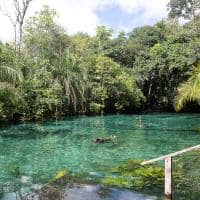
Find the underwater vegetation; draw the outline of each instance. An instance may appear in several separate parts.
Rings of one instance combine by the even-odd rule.
[[[57,135],[61,136],[66,134],[67,133],[71,133],[71,129],[67,128],[56,128],[58,129],[52,128],[48,129],[48,130],[43,127],[44,126],[38,125],[30,125],[26,124],[28,125],[19,125],[14,128],[13,127],[6,129],[4,129],[0,130],[0,137],[5,138],[10,138],[29,139],[44,138],[45,136],[52,135]],[[9,130],[11,129],[12,131]]]
[[[20,176],[21,172],[19,165],[16,164],[18,163],[13,163],[15,162],[11,163],[8,165],[7,172],[8,173],[13,176],[17,177]]]
[[[102,182],[106,185],[112,186],[116,186],[122,188],[127,188],[137,190],[135,191],[147,190],[151,191],[153,189],[157,189],[155,190],[159,191],[163,190],[164,174],[164,168],[161,166],[150,165],[148,166],[142,166],[141,163],[143,161],[137,160],[130,160],[125,163],[117,167],[111,169],[110,175],[104,178]]]
[[[68,175],[69,175],[70,172],[66,169],[65,169],[58,171],[55,177],[53,178],[56,180],[64,177]]]
[[[102,181],[102,183],[108,186],[113,186],[121,188],[126,188],[131,189],[135,191],[141,191],[148,194],[156,194],[162,196],[164,189],[164,166],[158,164],[156,165],[147,165],[141,166],[141,160],[129,160],[123,164],[110,170],[110,175],[106,176]],[[184,198],[193,199],[198,199],[200,195],[200,151],[198,152],[193,152],[187,155],[174,160],[173,167],[173,187],[174,195],[175,199],[180,199]]]
[[[173,115],[151,114],[142,116],[145,123],[150,126],[142,128],[138,127],[138,115],[123,115],[95,117],[85,117],[77,118],[55,122],[30,123],[20,124],[0,128],[0,184],[10,187],[8,192],[21,191],[22,195],[37,191],[56,182],[60,185],[61,181],[64,188],[73,182],[79,182],[81,178],[84,185],[88,180],[90,185],[92,180],[96,185],[104,183],[105,188],[112,188],[122,191],[127,189],[132,193],[136,192],[146,195],[162,197],[164,190],[164,162],[162,161],[154,165],[140,166],[141,159],[148,158],[152,158],[191,146],[199,144],[200,139],[199,124],[196,115]],[[193,152],[195,153],[173,158],[173,188],[176,199],[187,197],[188,200],[194,199],[195,200],[199,199],[200,184],[200,157],[198,152]],[[97,144],[93,142],[95,138],[110,138],[112,135],[117,137],[117,144],[110,143],[102,144]],[[66,176],[66,182],[62,181]]]
[[[74,174],[66,168],[62,168],[49,178],[49,181],[44,184],[43,183],[43,187],[33,193],[28,195],[28,197],[33,194],[34,196],[38,196],[47,200],[50,196],[57,199],[62,199],[62,192],[64,188],[68,187],[72,187],[76,184],[96,184],[103,183],[105,186],[105,188],[115,187],[122,189],[128,189],[146,194],[156,195],[158,198],[162,198],[164,191],[164,167],[161,163],[150,165],[146,165],[142,166],[141,163],[144,160],[129,160],[120,165],[110,169],[105,175],[106,176],[96,178],[86,173],[82,174]],[[200,194],[200,155],[200,151],[195,152],[180,157],[174,158],[173,165],[173,195],[176,200],[182,199],[186,199],[195,200],[199,198]],[[8,169],[8,170],[12,175],[21,177],[21,173],[19,167],[13,162]],[[40,176],[45,172],[37,171],[39,172],[32,176],[32,181],[37,181],[44,179]],[[102,196],[107,194],[107,190],[103,191],[99,191]],[[16,189],[20,189],[20,183],[18,183]],[[36,176],[38,180],[36,180]]]
[[[188,153],[180,157],[174,158],[173,165],[173,169],[174,173],[173,177],[173,181],[174,197],[177,199],[190,199],[194,200],[199,199],[200,195],[200,151],[196,151],[194,152]]]

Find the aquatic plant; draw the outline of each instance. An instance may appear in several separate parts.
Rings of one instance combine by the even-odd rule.
[[[163,194],[164,188],[164,167],[157,165],[149,165],[141,166],[142,161],[138,160],[130,160],[119,166],[111,169],[109,175],[103,179],[103,184],[111,186],[116,186],[122,188],[127,188],[148,193],[155,194]],[[174,197],[177,199],[181,198],[188,199],[198,199],[195,197],[199,197],[200,193],[200,150],[175,159],[173,163],[173,183]]]
[[[54,179],[58,179],[62,178],[67,175],[69,175],[69,171],[66,169],[58,171],[55,177],[54,178]]]
[[[32,182],[36,184],[40,183],[41,184],[45,184],[49,182],[49,180],[53,177],[49,174],[45,172],[47,171],[43,170],[40,169],[38,170],[33,173],[31,177],[32,177]]]
[[[174,192],[176,196],[177,194],[184,199],[198,199],[200,195],[200,151],[196,151],[194,152],[188,153],[178,158],[174,159],[173,164],[173,180]]]
[[[13,176],[17,177],[21,175],[21,173],[19,165],[15,163],[12,163],[8,166],[7,171],[11,176]]]
[[[111,169],[111,175],[106,177],[103,181],[104,184],[108,185],[112,185],[120,187],[133,188],[134,190],[149,189],[155,188],[159,189],[163,189],[164,174],[164,170],[163,167],[153,165],[147,166],[141,166],[141,161],[139,160],[130,160],[123,164],[118,167]]]

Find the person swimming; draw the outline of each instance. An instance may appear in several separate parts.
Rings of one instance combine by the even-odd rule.
[[[113,142],[114,144],[116,141],[116,136],[114,135],[109,136],[111,137],[105,138],[95,138],[94,143],[96,143],[100,144]]]

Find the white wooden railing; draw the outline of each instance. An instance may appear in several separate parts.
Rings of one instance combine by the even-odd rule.
[[[172,158],[176,156],[182,155],[184,153],[192,151],[199,150],[200,148],[200,144],[189,148],[169,154],[153,159],[146,161],[142,162],[141,165],[151,164],[158,161],[163,160],[165,160],[165,199],[168,200],[172,200]]]

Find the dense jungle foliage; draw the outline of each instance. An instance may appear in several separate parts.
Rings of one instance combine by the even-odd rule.
[[[200,16],[196,15],[195,11],[191,9],[182,13],[185,9],[184,5],[177,4],[178,0],[171,0],[169,6],[170,10],[168,19],[159,22],[152,26],[147,25],[142,27],[135,28],[130,33],[120,32],[117,37],[113,37],[113,30],[104,26],[97,27],[95,36],[90,36],[85,33],[78,33],[74,35],[68,35],[66,31],[57,22],[57,15],[55,11],[47,6],[26,21],[23,31],[23,41],[20,53],[16,53],[14,45],[8,44],[0,43],[0,120],[38,120],[69,115],[82,114],[125,113],[130,113],[147,110],[174,111],[174,106],[177,111],[182,109],[185,104],[188,111],[199,111],[200,97]],[[177,21],[180,16],[185,17],[188,21],[182,25]]]

